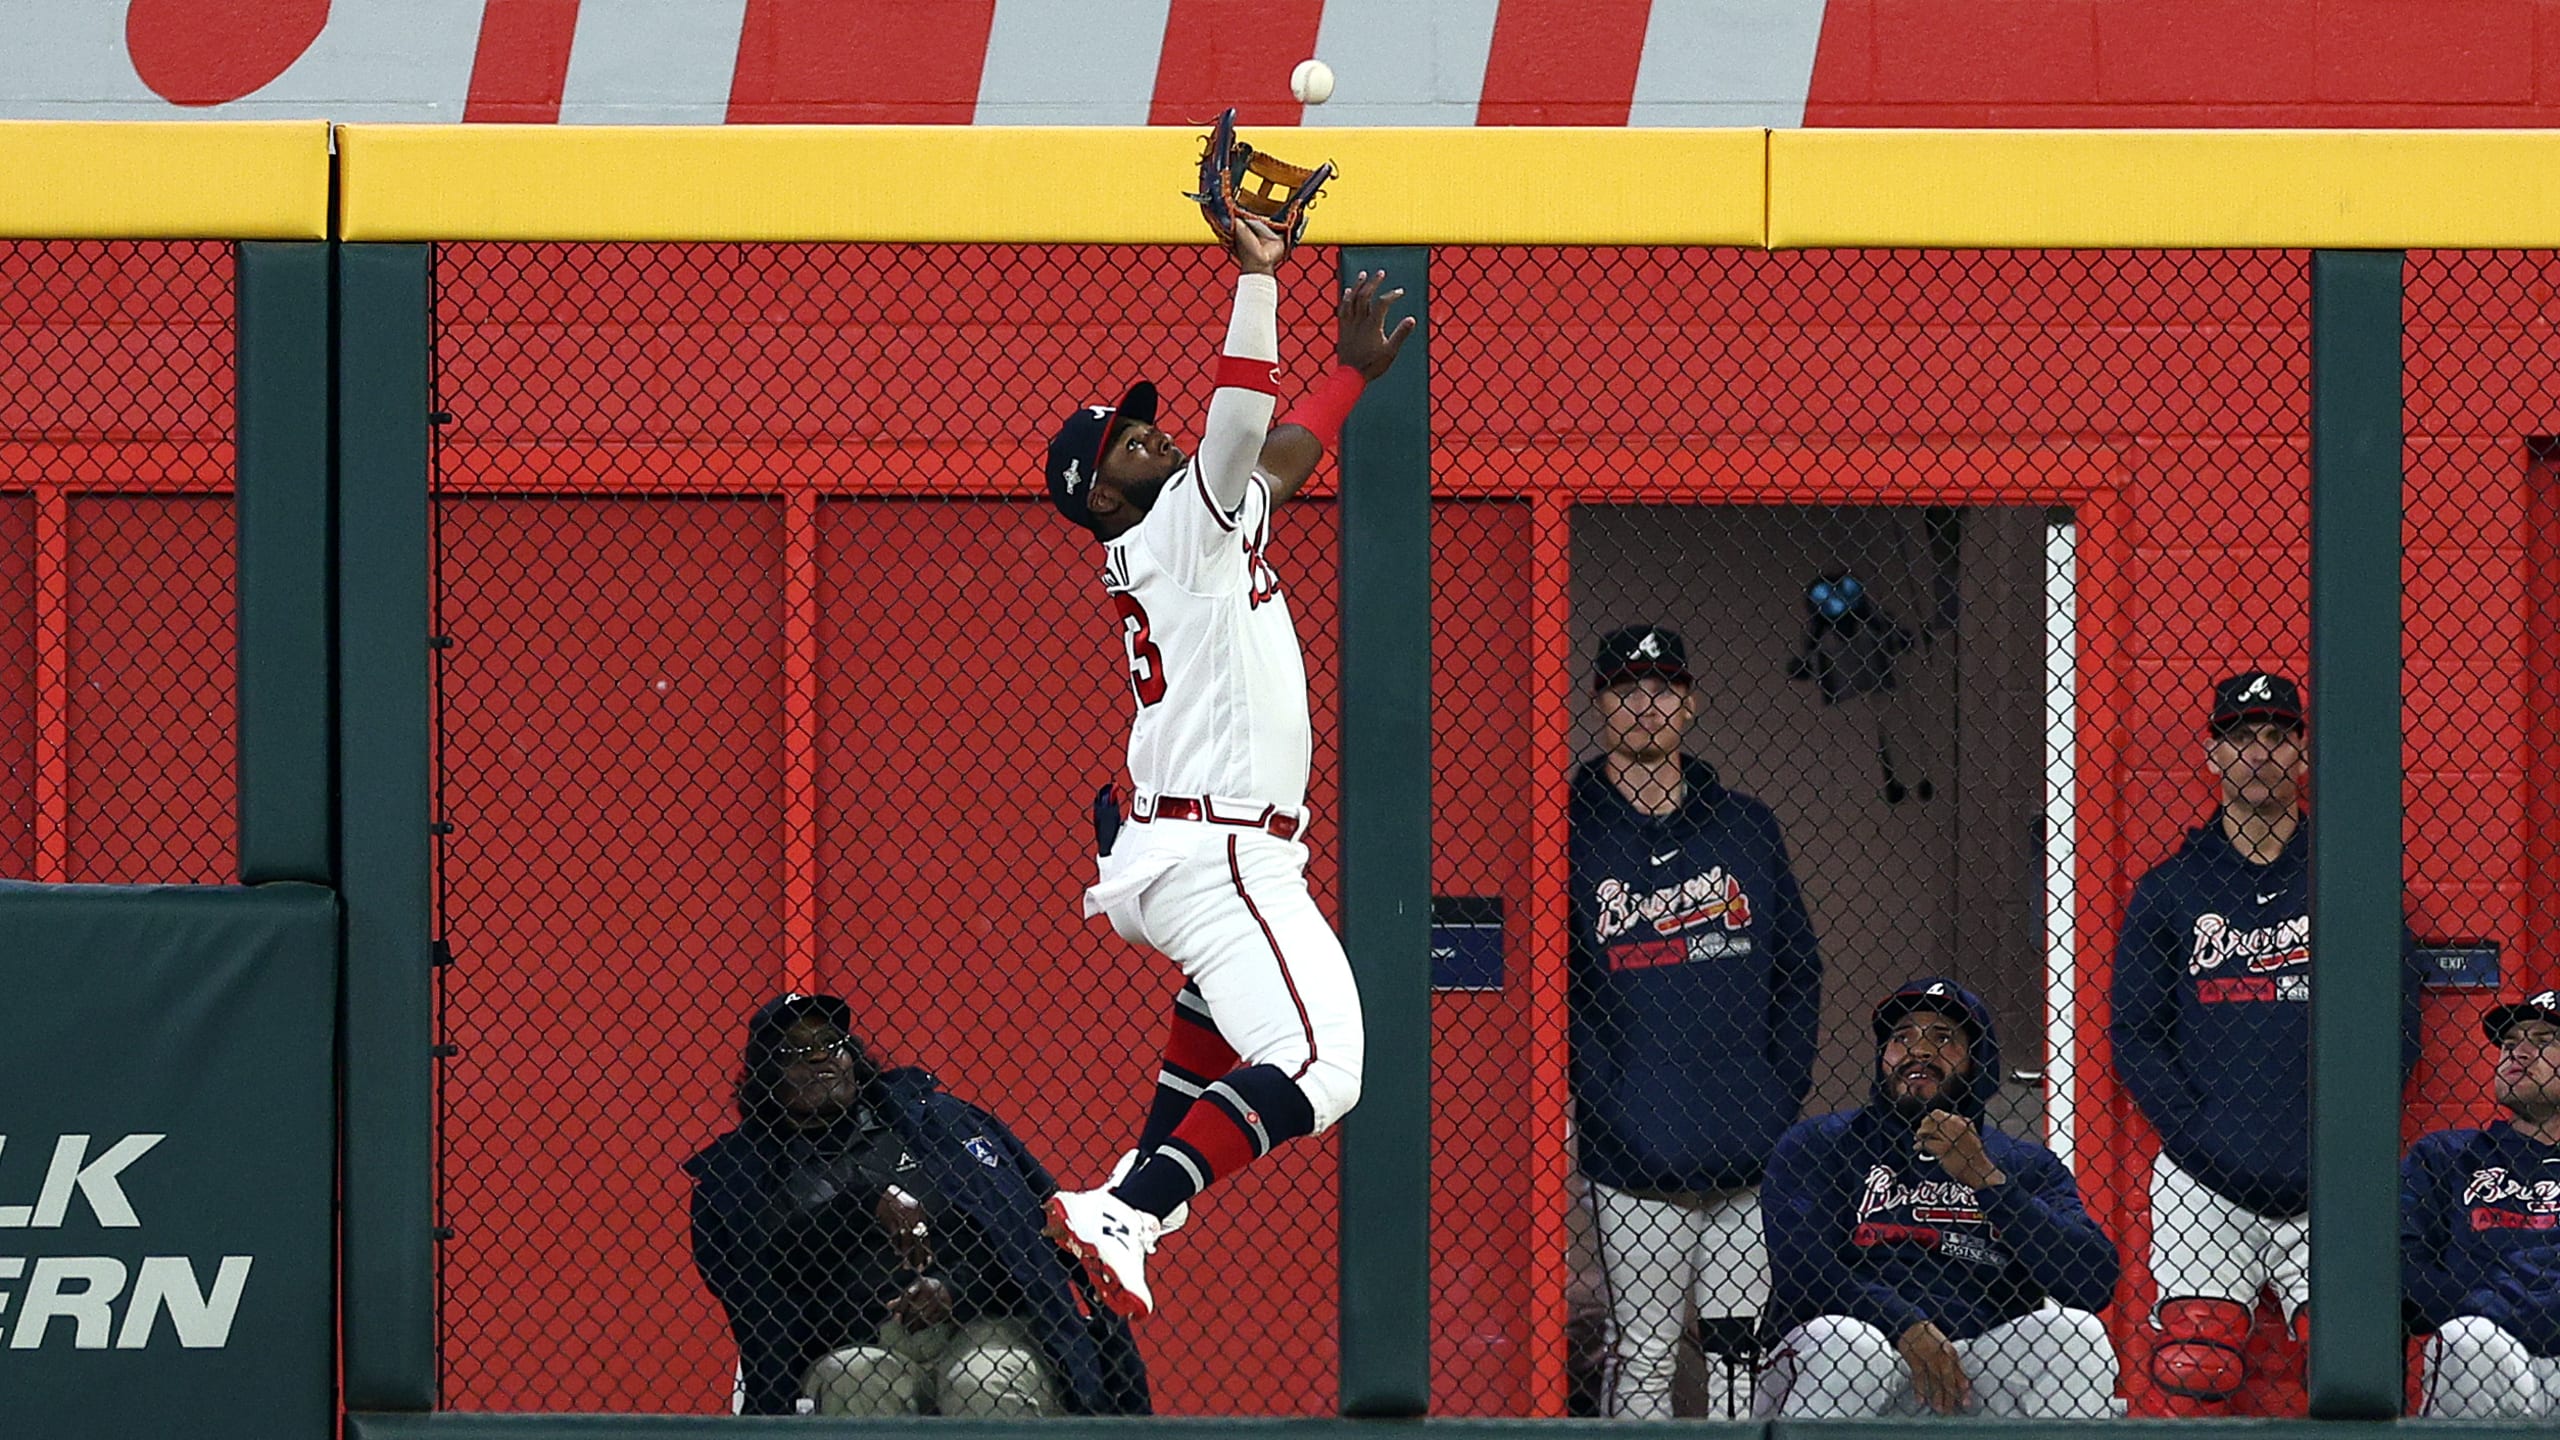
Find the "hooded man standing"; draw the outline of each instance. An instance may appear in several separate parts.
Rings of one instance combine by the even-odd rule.
[[[1880,1052],[1873,1096],[1865,1107],[1800,1122],[1780,1137],[1761,1190],[1773,1282],[1764,1331],[1776,1340],[1760,1389],[1761,1414],[1793,1418],[1847,1418],[1926,1413],[2089,1419],[2112,1414],[2118,1364],[2098,1312],[2110,1302],[2120,1270],[2114,1243],[2087,1213],[2073,1175],[2048,1149],[1981,1126],[1982,1109],[2000,1076],[1998,1041],[1987,1006],[1953,981],[1929,978],[1907,984],[1877,1005],[1872,1023]]]
[[[805,1397],[820,1414],[1017,1416],[1148,1413],[1147,1378],[1125,1323],[1078,1293],[1082,1273],[1044,1236],[1044,1204],[1057,1188],[1045,1169],[1001,1121],[945,1092],[924,1069],[883,1069],[852,1031],[849,1004],[834,995],[785,994],[761,1007],[750,1020],[737,1088],[738,1126],[689,1161],[696,1266],[728,1315],[738,1348],[746,1414],[793,1414]]]

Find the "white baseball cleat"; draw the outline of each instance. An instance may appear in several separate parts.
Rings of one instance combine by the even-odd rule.
[[[1046,1235],[1079,1260],[1102,1298],[1117,1314],[1134,1319],[1148,1317],[1154,1306],[1143,1275],[1144,1261],[1161,1232],[1160,1222],[1102,1190],[1057,1193],[1048,1201]]]
[[[1135,1167],[1138,1160],[1138,1152],[1133,1150],[1122,1155],[1112,1170],[1103,1188],[1107,1190],[1115,1189]],[[1181,1228],[1190,1217],[1190,1207],[1186,1202],[1175,1207],[1172,1212],[1159,1222],[1159,1238]]]

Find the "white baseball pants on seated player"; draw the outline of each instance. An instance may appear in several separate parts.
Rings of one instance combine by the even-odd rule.
[[[2102,1321],[2095,1314],[2048,1303],[2042,1308],[1970,1339],[1951,1342],[1971,1383],[1972,1403],[1966,1413],[2015,1418],[2103,1418],[2115,1415],[2116,1357]],[[1826,1315],[1804,1322],[1782,1337],[1759,1381],[1760,1418],[1858,1418],[1930,1414],[1916,1393],[1909,1366],[1892,1341],[1877,1327],[1845,1316]]]
[[[2152,1230],[2150,1265],[2160,1299],[2191,1297],[2229,1300],[2254,1309],[2262,1286],[2273,1290],[2290,1322],[2308,1301],[2308,1215],[2274,1219],[2243,1208],[2209,1189],[2162,1155],[2155,1163],[2150,1193]]]
[[[1319,1134],[1351,1109],[1359,1097],[1365,1042],[1357,989],[1343,946],[1307,891],[1304,874],[1309,854],[1305,844],[1244,827],[1199,821],[1156,820],[1124,828],[1088,900],[1088,913],[1105,913],[1121,937],[1164,953],[1196,984],[1218,1032],[1246,1066],[1274,1066],[1307,1096]]]
[[[2560,1414],[2560,1358],[2535,1358],[2516,1336],[2484,1317],[2462,1315],[2447,1322],[2425,1345],[2421,1414],[2431,1418],[2474,1418],[2541,1419]]]
[[[1042,1350],[1019,1320],[997,1318],[912,1330],[894,1319],[883,1322],[880,1346],[845,1347],[814,1361],[803,1382],[803,1393],[814,1401],[817,1414],[831,1416],[889,1417],[933,1413],[948,1417],[1038,1417],[1062,1414]]]
[[[1704,1339],[1715,1319],[1755,1321],[1765,1306],[1770,1285],[1757,1186],[1714,1192],[1686,1201],[1646,1197],[1593,1182],[1589,1187],[1611,1330],[1600,1406],[1606,1418],[1673,1419],[1673,1387],[1678,1348],[1694,1305]],[[1708,1351],[1714,1406],[1707,1418],[1742,1419],[1752,1414],[1753,1367],[1751,1354],[1724,1355]]]

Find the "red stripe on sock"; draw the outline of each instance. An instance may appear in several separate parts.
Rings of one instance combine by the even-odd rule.
[[[1215,1078],[1237,1068],[1239,1061],[1235,1052],[1217,1031],[1186,1012],[1177,1010],[1168,1033],[1163,1054],[1165,1065],[1192,1075]]]
[[[1237,837],[1230,836],[1227,845],[1232,884],[1264,937],[1280,970],[1284,985],[1294,1005],[1305,1036],[1307,1051],[1306,1060],[1289,1076],[1292,1081],[1302,1078],[1317,1059],[1317,1040],[1305,1005],[1294,982],[1288,963],[1275,935],[1245,889],[1241,876]]]
[[[1478,125],[1626,125],[1654,0],[1503,0],[1497,13],[1477,114]]]
[[[558,121],[581,0],[487,0],[462,117],[465,122],[526,123],[554,124]]]
[[[1249,1164],[1254,1157],[1251,1135],[1216,1102],[1205,1098],[1195,1103],[1175,1130],[1172,1139],[1187,1145],[1208,1163],[1212,1182],[1232,1174]]]
[[[1232,0],[1171,0],[1148,124],[1205,128],[1228,106],[1237,108],[1239,126],[1299,125],[1304,109],[1290,94],[1287,81],[1296,64],[1315,53],[1324,0],[1262,0],[1247,6]]]
[[[731,123],[969,124],[973,122],[996,0],[748,0],[727,117]]]

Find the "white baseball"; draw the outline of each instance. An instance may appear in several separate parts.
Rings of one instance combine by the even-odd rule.
[[[1317,59],[1309,59],[1299,63],[1293,71],[1290,80],[1291,92],[1302,104],[1321,105],[1329,99],[1334,90],[1335,78],[1329,64]]]

